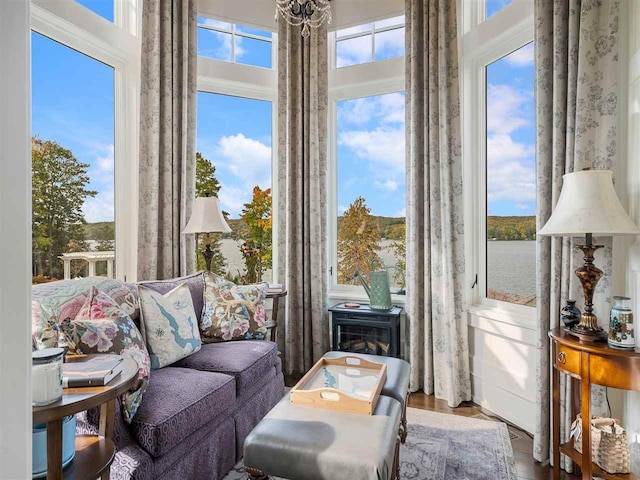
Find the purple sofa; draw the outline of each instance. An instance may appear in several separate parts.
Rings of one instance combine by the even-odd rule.
[[[202,479],[213,480],[223,478],[242,456],[244,440],[254,427],[284,395],[284,379],[276,344],[268,341],[247,340],[203,345],[200,351],[172,365],[151,372],[149,384],[131,425],[126,425],[117,406],[114,440],[117,451],[111,470],[111,479]],[[188,282],[198,317],[202,309],[204,284],[199,274],[169,282],[144,282],[144,284],[163,293],[184,282]],[[97,433],[98,410],[78,414],[78,433]],[[43,298],[72,280],[33,287],[33,298]]]

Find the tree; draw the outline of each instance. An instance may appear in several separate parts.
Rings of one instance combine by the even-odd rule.
[[[261,281],[266,270],[272,267],[272,197],[270,188],[263,190],[256,185],[253,190],[252,202],[244,204],[241,218],[248,227],[248,235],[240,249],[244,259],[247,273],[243,281],[247,283],[255,283]]]
[[[406,223],[394,225],[394,231],[398,231],[399,239],[393,242],[390,246],[391,251],[397,259],[396,264],[397,269],[394,273],[394,281],[400,286],[404,286],[404,278],[406,274]]]
[[[217,197],[221,187],[219,182],[215,175],[215,166],[198,151],[196,154],[196,197],[208,197],[212,196]],[[225,274],[227,265],[221,249],[221,234],[217,233],[210,234],[213,256],[211,266],[212,271],[221,275]],[[203,236],[199,236],[196,248],[197,270],[204,270],[206,266],[204,258],[200,253],[205,247],[205,240]]]
[[[357,197],[345,212],[339,224],[337,243],[338,255],[338,283],[343,284],[356,284],[358,280],[350,280],[357,269],[363,274],[369,273],[372,269],[378,267],[377,255],[380,249],[381,237],[378,224],[370,212],[363,197]]]
[[[89,182],[88,169],[90,165],[78,161],[69,150],[64,148],[57,142],[50,140],[44,141],[34,137],[32,141],[32,201],[33,205],[32,228],[33,274],[61,278],[63,272],[61,264],[57,257],[66,250],[70,240],[83,240],[83,225],[85,221],[82,210],[83,204],[88,197],[94,197],[98,192],[86,188]]]

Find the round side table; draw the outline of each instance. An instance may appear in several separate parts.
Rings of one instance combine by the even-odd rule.
[[[122,372],[106,386],[63,389],[63,397],[53,404],[41,407],[33,407],[33,424],[47,423],[47,480],[75,479],[80,480],[108,479],[111,465],[115,455],[115,446],[112,440],[114,425],[115,403],[118,397],[134,385],[138,372],[138,364],[131,359],[124,359]],[[95,407],[100,407],[99,435],[77,435],[75,442],[76,453],[73,460],[63,472],[62,465],[62,424],[63,418]]]

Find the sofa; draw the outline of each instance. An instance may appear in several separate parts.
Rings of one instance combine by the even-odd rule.
[[[207,344],[203,344],[201,350],[171,365],[151,372],[148,386],[131,424],[126,424],[120,412],[120,405],[117,401],[116,422],[114,427],[115,459],[111,467],[110,479],[181,479],[222,479],[229,472],[242,456],[244,440],[254,427],[284,395],[284,379],[276,344],[265,340],[245,340]],[[197,315],[202,313],[204,283],[200,274],[168,281],[143,283],[163,294],[185,281],[189,287]],[[98,409],[77,415],[77,434],[96,434],[98,430]],[[40,301],[69,285],[74,279],[33,286],[32,298]],[[135,285],[121,283],[135,292]],[[140,318],[132,318],[137,324]]]

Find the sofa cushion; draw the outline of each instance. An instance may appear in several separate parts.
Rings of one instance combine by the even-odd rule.
[[[204,300],[204,282],[202,272],[191,275],[168,280],[150,281],[139,282],[138,285],[142,285],[164,295],[165,294],[182,284],[186,284],[190,291],[192,298],[194,308],[198,321],[200,321],[202,313]]]
[[[176,446],[191,434],[206,424],[212,422],[216,417],[234,404],[236,398],[234,377],[220,373],[173,367],[172,366],[152,371],[149,384],[141,405],[132,423],[132,433],[141,447],[154,457],[162,456]]]
[[[264,340],[268,330],[266,326],[266,316],[264,304],[268,288],[268,283],[261,283],[250,285],[236,285],[226,279],[211,272],[204,272],[204,306],[200,326],[203,342],[208,343],[233,340],[248,339]]]
[[[273,342],[261,340],[245,340],[208,344],[203,344],[200,351],[174,364],[176,366],[210,372],[217,372],[234,376],[236,380],[237,397],[240,396],[260,379],[270,374],[274,366],[278,364],[278,356],[277,345]]]
[[[151,369],[158,369],[171,364],[201,349],[201,343],[197,320],[190,292],[186,284],[182,284],[164,295],[140,284],[139,291],[142,332],[148,348],[151,359]]]
[[[103,354],[107,353],[120,355],[125,358],[130,358],[138,364],[138,377],[136,383],[121,397],[124,419],[130,423],[140,404],[149,379],[150,359],[146,346],[138,329],[127,313],[108,295],[100,291],[95,287],[91,287],[87,293],[85,303],[79,310],[73,320],[67,319],[60,323],[60,336],[65,338],[65,344],[73,353],[82,354]]]

